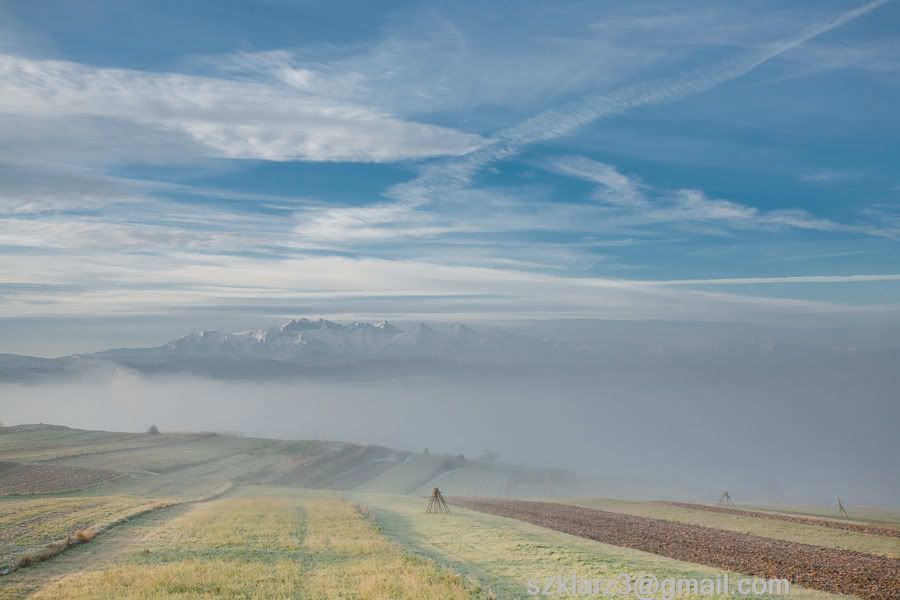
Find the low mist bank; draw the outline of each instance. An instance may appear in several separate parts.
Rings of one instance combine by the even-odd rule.
[[[210,430],[289,439],[328,439],[388,445],[395,448],[476,456],[490,448],[504,461],[539,466],[562,467],[597,478],[597,494],[711,500],[726,488],[738,502],[832,504],[839,495],[849,505],[897,506],[900,493],[897,427],[900,409],[895,399],[891,364],[842,358],[827,363],[798,361],[788,365],[718,364],[696,357],[642,371],[639,367],[508,377],[427,377],[360,383],[284,382],[275,383],[225,382],[196,377],[145,377],[120,369],[102,380],[30,385],[0,384],[0,418],[7,424],[42,422],[91,429],[144,431],[152,422],[165,431]]]

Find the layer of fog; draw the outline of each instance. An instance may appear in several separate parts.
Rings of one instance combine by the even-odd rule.
[[[647,495],[712,500],[723,488],[743,502],[833,504],[838,496],[851,505],[900,505],[900,442],[896,432],[900,422],[895,355],[846,353],[772,361],[738,353],[732,356],[684,353],[653,358],[630,365],[602,366],[591,372],[477,378],[420,378],[364,383],[235,383],[191,377],[146,378],[119,369],[111,379],[34,385],[0,384],[0,419],[7,423],[45,422],[92,429],[143,431],[153,422],[165,431],[209,430],[290,439],[315,438],[381,444],[397,448],[476,456],[489,447],[506,461],[541,466],[561,466],[610,481],[639,480]],[[635,488],[610,489],[608,485],[597,491],[609,495],[632,495]]]

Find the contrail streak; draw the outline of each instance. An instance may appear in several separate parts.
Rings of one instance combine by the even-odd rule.
[[[767,277],[705,279],[670,280],[662,280],[641,282],[642,285],[663,286],[727,285],[787,284],[822,283],[854,283],[900,281],[900,274],[876,274],[872,275],[842,275],[803,276]]]
[[[409,208],[423,205],[433,200],[436,194],[464,187],[478,171],[486,165],[515,155],[526,145],[559,137],[597,120],[624,113],[638,107],[669,103],[706,92],[718,86],[741,77],[777,57],[817,37],[864,15],[887,3],[889,0],[875,0],[843,13],[828,21],[814,26],[798,36],[772,45],[766,51],[728,60],[711,67],[700,68],[678,78],[660,80],[628,87],[613,93],[593,96],[543,112],[497,134],[489,144],[462,157],[444,160],[426,167],[416,179],[390,188],[387,194]]]

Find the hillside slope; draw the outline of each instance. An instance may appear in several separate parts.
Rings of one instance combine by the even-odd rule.
[[[461,457],[419,454],[380,446],[318,440],[289,441],[210,433],[165,433],[157,434],[89,431],[51,425],[30,425],[0,428],[0,495],[50,493],[97,487],[104,492],[115,491],[168,495],[204,489],[224,481],[320,489],[374,491],[386,493],[425,493],[434,482],[447,482],[459,494],[480,490],[487,495],[503,495],[516,488],[516,482],[561,482],[559,472],[469,461]],[[552,485],[534,490],[550,495]]]

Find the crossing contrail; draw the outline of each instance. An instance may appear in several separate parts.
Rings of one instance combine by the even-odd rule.
[[[696,69],[676,78],[657,80],[624,88],[612,93],[591,96],[538,114],[510,128],[500,131],[489,143],[462,157],[441,160],[424,168],[418,177],[411,181],[391,187],[386,195],[411,208],[431,202],[436,194],[463,187],[468,184],[476,173],[488,164],[514,156],[526,145],[557,138],[595,121],[624,113],[639,107],[669,103],[703,93],[730,81],[740,78],[773,59],[819,36],[867,14],[885,4],[890,0],[873,1],[843,13],[825,22],[813,25],[797,36],[768,45],[762,50]]]

